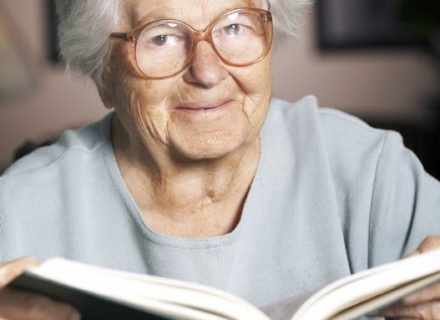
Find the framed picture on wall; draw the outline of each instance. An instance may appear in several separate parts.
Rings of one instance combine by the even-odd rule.
[[[58,37],[57,20],[56,11],[55,7],[54,0],[46,0],[46,4],[47,38],[47,57],[50,62],[54,64],[61,64],[61,59],[59,51],[58,42]]]
[[[318,45],[322,49],[352,49],[373,48],[394,47],[399,46],[422,45],[423,41],[411,31],[409,27],[402,22],[401,11],[404,0],[317,0]]]

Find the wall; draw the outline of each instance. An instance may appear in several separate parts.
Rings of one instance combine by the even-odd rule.
[[[49,64],[46,58],[46,27],[44,23],[45,15],[45,0],[2,0],[2,5],[12,19],[18,29],[17,34],[21,36],[35,75],[34,87],[24,95],[16,99],[8,101],[0,101],[0,166],[9,162],[14,149],[28,138],[36,141],[40,141],[56,135],[65,128],[77,127],[84,123],[100,118],[106,112],[91,82],[80,78],[77,74],[70,74]]]
[[[373,118],[386,118],[401,119],[405,121],[422,121],[430,116],[425,108],[426,98],[439,91],[440,79],[429,56],[415,49],[410,48],[381,50],[377,49],[327,53],[323,53],[317,50],[315,31],[315,17],[312,12],[308,18],[302,34],[299,40],[289,42],[278,48],[274,62],[274,90],[276,94],[289,100],[293,100],[302,95],[312,93],[318,96],[322,105],[335,107],[362,117]]]
[[[300,40],[284,43],[277,48],[274,57],[274,95],[290,100],[294,100],[304,95],[313,93],[319,97],[322,105],[335,107],[365,117],[380,117],[424,120],[429,117],[424,107],[424,100],[427,95],[438,90],[436,75],[429,60],[420,53],[413,51],[388,51],[328,54],[320,54],[315,48],[313,12],[308,18]],[[74,74],[69,74],[46,63],[44,12],[45,4],[44,0],[2,0],[2,4],[15,23],[26,47],[35,76],[35,85],[31,91],[15,100],[0,102],[0,166],[9,162],[13,150],[26,139],[43,140],[56,134],[65,128],[76,127],[99,118],[107,112],[101,103],[92,83],[85,81]]]

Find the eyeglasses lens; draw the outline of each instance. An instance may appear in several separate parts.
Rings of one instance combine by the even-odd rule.
[[[187,26],[177,21],[166,20],[148,25],[141,31],[136,44],[136,61],[141,71],[146,75],[152,77],[166,77],[182,70],[186,64],[194,44],[193,31]],[[212,26],[211,33],[212,43],[218,55],[227,63],[234,65],[247,65],[257,60],[266,54],[271,41],[267,24],[260,15],[253,12],[236,11],[222,17]]]

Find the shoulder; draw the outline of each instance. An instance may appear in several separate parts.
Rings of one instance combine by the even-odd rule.
[[[67,131],[62,134],[57,142],[49,146],[43,147],[38,149],[14,163],[0,178],[0,206],[11,205],[17,205],[18,202],[25,203],[23,199],[29,199],[26,203],[31,203],[31,199],[36,198],[37,202],[51,194],[54,198],[66,184],[70,185],[81,177],[88,176],[97,166],[101,165],[98,160],[101,157],[103,148],[110,145],[109,127],[111,120],[111,116],[109,115],[103,119],[74,131]]]
[[[384,171],[395,166],[404,166],[410,161],[417,161],[412,152],[405,148],[399,134],[391,131],[373,128],[360,119],[340,111],[319,107],[317,99],[313,97],[306,97],[294,103],[289,103],[278,100],[273,101],[264,131],[262,139],[265,145],[270,145],[273,154],[282,154],[287,158],[285,168],[294,165],[296,170],[292,175],[285,178],[295,180],[300,175],[308,174],[303,180],[316,182],[315,189],[322,190],[323,180],[328,181],[329,188],[326,192],[330,194],[334,194],[335,202],[340,204],[340,212],[352,213],[358,209],[344,211],[348,203],[352,208],[359,207],[365,208],[362,214],[368,216],[374,190],[377,190],[377,184],[382,180]],[[395,176],[389,176],[390,180],[395,180]],[[409,179],[406,183],[412,183]]]
[[[400,135],[396,132],[374,128],[358,118],[341,111],[334,109],[320,107],[317,99],[313,96],[307,96],[293,103],[277,99],[273,99],[271,105],[270,110],[265,127],[265,133],[270,135],[276,131],[283,131],[292,143],[325,148],[326,153],[331,156],[338,158],[344,155],[345,161],[349,160],[348,154],[352,156],[357,155],[362,156],[366,153],[374,153],[379,154],[385,145],[403,145]]]
[[[290,126],[295,125],[304,128],[325,130],[330,134],[337,134],[341,132],[353,131],[362,135],[382,135],[386,133],[384,130],[376,129],[371,127],[362,120],[352,115],[336,109],[321,107],[318,100],[315,96],[307,96],[297,101],[289,102],[274,98],[271,102],[270,111],[268,117],[269,121],[277,121],[279,126],[279,120]]]
[[[315,97],[307,97],[294,103],[274,99],[262,136],[263,146],[282,157],[271,156],[266,167],[284,170],[277,176],[290,182],[287,186],[300,196],[286,198],[290,208],[295,206],[294,199],[300,202],[302,207],[306,207],[307,218],[315,213],[315,222],[329,215],[328,221],[334,221],[343,233],[343,237],[353,270],[358,270],[398,258],[401,254],[413,250],[429,234],[439,234],[439,224],[432,222],[438,220],[440,197],[440,183],[428,175],[414,153],[404,146],[401,136],[397,132],[373,128],[358,118],[336,110],[320,108]],[[312,201],[306,204],[307,194]]]
[[[111,115],[107,115],[106,117],[97,122],[85,126],[77,130],[69,130],[64,132],[54,144],[36,149],[31,153],[12,164],[0,178],[0,182],[22,175],[28,175],[38,171],[47,169],[69,161],[70,159],[92,154],[98,150],[104,145],[109,143],[110,136],[109,133],[109,128],[111,120]]]

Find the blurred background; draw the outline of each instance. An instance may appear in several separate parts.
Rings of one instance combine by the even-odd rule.
[[[316,0],[314,8],[308,13],[298,39],[289,39],[276,45],[274,57],[274,95],[292,101],[308,94],[316,95],[322,106],[336,108],[357,116],[374,126],[396,130],[403,135],[406,145],[415,151],[431,174],[440,178],[440,0]],[[101,118],[108,110],[104,109],[92,82],[75,73],[65,72],[57,57],[52,0],[1,0],[0,5],[0,172],[22,153],[34,145],[53,141],[64,130],[78,127]]]

